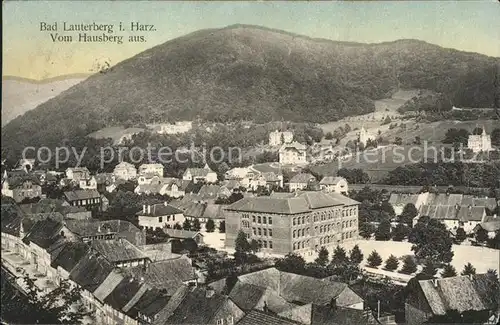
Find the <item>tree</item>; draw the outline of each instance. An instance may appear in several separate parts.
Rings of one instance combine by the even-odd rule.
[[[401,241],[406,238],[409,234],[410,232],[410,228],[407,226],[403,224],[398,224],[392,233],[392,239],[395,241]]]
[[[416,136],[413,143],[416,145],[421,145],[421,138],[418,136]]]
[[[27,291],[27,295],[22,295],[10,281],[5,270],[1,270],[2,319],[11,322],[29,324],[81,324],[84,317],[88,316],[92,314],[84,309],[80,288],[71,286],[68,280],[61,280],[58,286],[50,292],[46,293],[35,285],[35,280],[26,275],[23,278]]]
[[[238,252],[246,253],[250,251],[251,250],[250,243],[248,242],[246,234],[241,230],[240,230],[235,241],[235,251]]]
[[[336,265],[336,266],[344,264],[347,264],[349,261],[345,249],[340,246],[337,246],[332,254],[331,265]]]
[[[482,243],[486,242],[488,239],[488,234],[486,230],[484,228],[480,227],[479,228],[476,233],[475,237],[477,242]]]
[[[424,265],[422,272],[424,274],[430,277],[434,277],[435,276],[437,272],[437,267],[436,269],[435,265],[432,260],[427,260]]]
[[[349,259],[351,263],[355,265],[359,265],[363,260],[364,257],[358,245],[356,244],[352,249],[350,253],[350,257]]]
[[[450,264],[446,264],[444,267],[443,271],[441,273],[442,278],[453,277],[457,275],[455,268],[451,265]]]
[[[365,222],[360,222],[359,227],[359,235],[365,239],[370,239],[374,232],[375,232],[375,228],[371,223]]]
[[[387,220],[383,220],[379,225],[375,233],[375,239],[381,241],[385,241],[390,240],[391,236],[391,225],[389,221]]]
[[[394,143],[395,144],[401,146],[403,143],[403,141],[401,137],[396,137]]]
[[[183,229],[188,231],[191,230],[192,226],[192,225],[189,219],[185,219],[182,226]]]
[[[418,215],[418,211],[413,203],[410,203],[406,204],[399,218],[399,221],[409,226],[413,226],[413,219]]]
[[[380,255],[374,250],[367,258],[368,264],[371,267],[376,268],[382,264],[382,259]]]
[[[481,135],[483,133],[483,129],[481,127],[478,127],[474,128],[474,129],[472,133],[474,135]]]
[[[292,273],[301,274],[304,272],[306,263],[303,257],[294,253],[288,253],[284,258],[278,259],[275,263],[275,267],[279,270],[284,272],[288,272]]]
[[[406,274],[411,274],[417,271],[417,265],[413,257],[409,255],[407,255],[403,260],[403,264],[402,268],[400,272]]]
[[[329,253],[327,249],[323,246],[322,246],[319,251],[318,256],[315,260],[315,263],[319,264],[317,265],[325,266],[328,264],[329,258]]]
[[[221,233],[225,233],[225,222],[224,220],[220,222],[219,225],[219,232]]]
[[[330,140],[334,138],[333,134],[331,132],[327,132],[325,136],[326,141],[327,140]]]
[[[496,249],[500,249],[500,230],[497,230],[495,233],[495,234],[494,238],[489,239],[488,242],[488,247]]]
[[[255,254],[256,253],[260,251],[261,247],[261,245],[257,240],[253,239],[250,242],[250,251]]]
[[[470,262],[464,266],[463,272],[462,270],[461,275],[474,275],[476,274],[476,270]]]
[[[399,265],[399,261],[398,260],[394,255],[390,255],[388,259],[386,260],[385,267],[386,270],[393,271],[397,269]]]
[[[500,146],[500,128],[496,128],[492,131],[491,135],[491,139],[492,145],[499,146]]]
[[[488,269],[486,273],[488,275],[489,275],[498,281],[498,274],[497,270],[493,269]]]
[[[420,259],[430,260],[437,265],[444,263],[450,263],[453,257],[452,246],[453,242],[450,236],[450,234],[445,225],[437,220],[431,218],[424,216],[420,218],[410,234],[409,239],[415,244],[411,247],[414,252],[416,257]]]
[[[383,121],[381,125],[386,125],[391,123],[392,121],[390,117],[388,115]]]
[[[201,230],[201,226],[199,220],[196,218],[195,218],[192,225],[191,230],[195,231],[199,231]]]
[[[177,222],[177,223],[174,224],[173,229],[180,230],[182,230],[183,229],[181,225]]]
[[[208,220],[205,225],[206,231],[210,233],[210,232],[214,232],[215,228],[215,224],[213,220],[214,219],[208,219]]]
[[[459,227],[456,232],[456,234],[455,238],[457,241],[458,242],[463,242],[467,237],[465,231],[462,227]]]

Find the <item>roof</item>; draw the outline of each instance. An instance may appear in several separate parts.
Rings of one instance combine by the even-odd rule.
[[[290,149],[295,149],[301,151],[306,150],[307,148],[305,145],[295,141],[293,141],[293,142],[285,144],[284,143],[280,149],[280,151]]]
[[[215,292],[211,297],[206,297],[206,290],[202,288],[197,288],[187,293],[187,294],[169,318],[167,323],[178,324],[209,324],[210,322],[217,312],[229,298]]]
[[[478,226],[482,228],[488,232],[495,232],[500,229],[500,220],[498,220],[496,221],[483,222],[478,225]]]
[[[24,183],[27,182],[31,182],[31,183],[36,185],[40,185],[38,178],[30,174],[27,174],[23,176],[19,176],[9,177],[4,181],[8,183],[10,189],[14,189],[20,186]]]
[[[483,206],[461,206],[459,212],[458,210],[457,219],[463,222],[472,221],[482,221],[483,218],[486,214],[486,208]]]
[[[104,302],[112,307],[117,310],[122,310],[127,304],[139,291],[143,286],[143,285],[140,281],[129,276],[127,276],[122,278],[122,279],[118,284],[104,300]]]
[[[299,173],[290,179],[289,183],[308,183],[311,181],[316,180],[316,179],[312,174],[308,173]]]
[[[136,213],[136,215],[145,216],[157,217],[158,216],[166,216],[178,214],[182,214],[184,212],[183,211],[171,205],[161,204],[150,205],[150,211],[148,214],[148,206],[146,206],[146,212],[145,214],[142,210]]]
[[[346,179],[342,177],[340,177],[326,176],[322,178],[320,182],[321,185],[335,185],[339,183],[339,182],[346,181]]]
[[[65,192],[64,193],[65,196],[68,201],[85,200],[85,199],[100,198],[100,193],[95,189],[89,189],[87,190],[76,190]]]
[[[208,174],[209,173],[213,172],[207,165],[203,168],[187,168],[183,175],[185,175],[188,173],[190,173],[192,177],[206,177]]]
[[[114,268],[114,266],[98,252],[89,251],[76,265],[71,271],[70,278],[78,284],[91,292],[94,292],[108,276]]]
[[[169,318],[173,313],[179,306],[191,289],[191,288],[185,285],[180,285],[182,286],[178,287],[168,301],[165,307],[158,313],[158,317],[154,320],[153,324],[158,325],[162,325],[166,324]]]
[[[354,324],[358,325],[371,324],[378,324],[373,315],[371,311],[367,310],[340,307],[332,308],[329,306],[313,305],[312,306],[311,325],[350,325]]]
[[[66,227],[72,232],[82,237],[94,236],[101,234],[117,233],[126,232],[139,232],[140,230],[135,226],[131,223],[127,221],[117,219],[119,220],[108,220],[104,221],[94,220],[66,220],[65,223]]]
[[[115,169],[119,169],[123,168],[128,169],[136,169],[136,168],[133,164],[123,161],[121,162],[115,166]]]
[[[46,219],[37,221],[29,231],[24,238],[23,241],[28,242],[32,242],[40,247],[44,248],[48,248],[58,240],[62,237],[60,233],[63,226],[61,222],[48,218]]]
[[[231,290],[229,296],[236,304],[236,305],[243,310],[252,310],[266,293],[267,288],[239,281],[238,281]]]
[[[311,211],[315,209],[341,205],[350,205],[359,204],[358,202],[337,193],[326,193],[318,191],[303,191],[305,192],[291,193],[287,196],[275,195],[268,197],[254,197],[244,198],[228,206],[226,210],[242,211],[249,212],[259,212],[283,214],[296,214]]]
[[[102,254],[107,260],[113,263],[125,261],[129,261],[141,259],[145,259],[147,257],[137,247],[131,244],[128,240],[121,238],[117,239],[105,240],[95,240],[91,242],[91,247],[95,250]]]
[[[146,267],[140,266],[129,268],[127,270],[130,274],[138,278],[142,277],[147,284],[158,289],[166,289],[167,295],[172,295],[184,282],[191,281],[196,279],[196,275],[190,260],[186,257],[182,256],[177,258],[168,260],[149,263]]]
[[[438,193],[440,194],[433,193],[429,193],[428,198],[426,203],[429,205],[460,205],[462,200],[463,196],[462,194],[454,194]]]
[[[143,294],[140,297],[131,309],[131,311],[140,313],[150,317],[157,314],[166,306],[170,299],[170,297],[164,292],[155,288],[150,288]]]
[[[497,206],[497,202],[495,198],[489,198],[487,197],[483,198],[479,198],[468,195],[464,195],[462,201],[461,200],[461,205],[468,206],[482,206],[487,208],[491,210],[494,210]]]
[[[163,230],[165,234],[166,234],[170,237],[175,238],[186,239],[193,238],[198,235],[204,236],[199,232],[193,231],[189,231],[180,229],[164,228]]]
[[[89,252],[90,248],[87,244],[80,242],[67,242],[54,260],[52,261],[51,266],[54,268],[60,267],[69,272],[73,269],[82,258]]]
[[[204,184],[200,189],[197,194],[203,198],[204,199],[215,199],[219,197],[222,194],[223,190],[221,186],[212,184]]]
[[[405,206],[410,203],[414,205],[416,205],[419,197],[419,194],[415,194],[397,193],[392,193],[390,196],[388,203],[392,205],[401,205]]]
[[[237,324],[240,325],[295,325],[300,323],[295,322],[285,318],[266,313],[262,311],[256,310],[252,310],[241,319]]]
[[[500,297],[500,286],[494,278],[487,274],[479,274],[470,276],[460,276],[431,280],[426,280],[418,281],[418,284],[430,308],[435,315],[443,315],[448,311],[453,309],[461,312],[471,310],[479,311],[484,310],[497,310]]]
[[[1,225],[2,233],[6,233],[11,235],[18,236],[20,235],[21,224],[25,233],[29,231],[35,222],[28,218],[24,217],[22,212],[17,205],[13,204],[1,204]]]

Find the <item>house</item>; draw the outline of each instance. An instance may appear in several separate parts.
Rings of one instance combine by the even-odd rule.
[[[359,142],[366,146],[367,143],[370,139],[371,141],[375,140],[375,136],[372,134],[366,131],[366,130],[363,126],[358,134],[358,138]]]
[[[279,160],[280,164],[287,165],[298,165],[307,163],[307,159],[306,146],[297,142],[291,142],[293,143],[283,144],[279,150]]]
[[[65,229],[62,229],[66,232],[72,233],[82,241],[86,243],[96,240],[107,239],[113,239],[124,238],[134,245],[139,246],[146,244],[146,237],[144,233],[130,222],[117,219],[119,220],[108,220],[104,221],[96,220],[64,220]]]
[[[60,220],[67,219],[82,220],[86,220],[91,219],[91,212],[85,209],[84,207],[70,206],[68,202],[64,200],[58,199],[42,199],[36,203],[22,204],[18,206],[22,211],[25,216],[29,218],[33,218],[33,216],[43,214],[60,214],[64,217]]]
[[[348,184],[346,179],[342,177],[325,176],[321,180],[319,184],[320,185],[320,189],[323,190],[327,192],[334,192],[346,195],[348,194]]]
[[[137,170],[134,165],[126,162],[122,161],[114,168],[113,175],[118,179],[126,180],[127,181],[136,179],[137,175]]]
[[[471,233],[477,224],[481,223],[486,216],[486,208],[484,207],[461,206],[457,204],[455,205],[424,205],[420,208],[418,216],[414,219],[415,224],[420,216],[427,216],[432,219],[436,219],[445,224],[448,230],[455,230],[460,227],[463,228],[466,233]]]
[[[289,131],[280,132],[277,130],[275,131],[270,133],[269,136],[269,145],[272,146],[279,146],[285,144],[291,143],[293,140],[293,133]]]
[[[97,181],[95,177],[93,176],[89,177],[91,178],[85,179],[80,179],[79,184],[80,189],[86,190],[90,189],[94,189],[97,190]]]
[[[194,231],[190,231],[177,229],[167,228],[163,228],[164,233],[171,239],[176,239],[182,241],[183,241],[187,239],[193,239],[198,245],[203,244],[203,236],[200,232]]]
[[[66,178],[75,183],[78,184],[81,179],[85,180],[90,178],[90,171],[85,167],[75,167],[73,168],[67,168],[66,171]]]
[[[154,194],[167,195],[170,197],[176,198],[184,196],[186,190],[191,182],[187,180],[182,180],[174,178],[169,178],[159,177],[155,175],[150,179],[147,178],[147,176],[140,176],[139,179],[140,180],[139,185],[135,188],[134,192],[138,194]]]
[[[491,136],[487,134],[485,129],[483,127],[481,135],[477,135],[471,134],[470,136],[469,134],[467,147],[474,152],[489,151],[493,150],[491,139]]]
[[[135,315],[140,325],[141,324],[150,324],[154,321],[158,319],[160,313],[167,305],[171,299],[171,295],[165,292],[165,290],[158,289],[153,287],[145,291],[140,297],[134,305],[128,310]]]
[[[32,172],[34,169],[36,161],[35,159],[30,159],[22,158],[24,159],[20,159],[17,165],[17,169],[25,171],[27,173]]]
[[[451,310],[455,310],[461,313],[472,311],[478,312],[484,315],[484,319],[481,322],[478,318],[478,323],[497,324],[500,318],[500,288],[498,280],[487,274],[478,274],[467,276],[460,276],[428,280],[423,280],[415,282],[411,289],[405,304],[405,314],[406,324],[412,325],[423,324],[433,316],[444,315]]]
[[[161,124],[151,125],[153,131],[159,134],[174,134],[185,133],[192,129],[192,122],[190,121],[177,121],[179,122],[171,123],[167,123]]]
[[[116,185],[114,185],[116,180],[115,176],[111,173],[99,173],[94,176],[96,180],[97,186],[97,190],[102,193],[105,192],[112,192],[116,187]]]
[[[413,204],[418,211],[426,201],[429,193],[414,194],[398,193],[391,193],[388,203],[393,207],[396,216],[401,215],[403,211],[407,204]]]
[[[355,240],[358,236],[358,207],[359,203],[338,193],[326,193],[319,191],[306,191],[294,193],[278,193],[281,195],[254,197],[246,197],[226,207],[225,212],[226,238],[225,243],[226,247],[234,248],[235,240],[241,229],[249,239],[254,239],[260,242],[263,252],[282,255],[292,252],[305,256],[310,256],[323,245],[338,243],[348,240]]]
[[[496,232],[500,230],[500,219],[496,214],[494,215],[485,217],[482,222],[478,224],[474,227],[473,232],[476,233],[480,229],[484,229],[487,233],[489,238],[494,238],[496,234]]]
[[[156,175],[160,177],[163,177],[164,171],[164,167],[163,165],[158,163],[153,163],[155,164],[143,164],[139,166],[139,175],[145,175],[149,174]]]
[[[237,167],[227,171],[225,174],[225,179],[228,180],[241,180],[246,177],[250,170],[248,167]]]
[[[131,267],[146,264],[150,259],[138,248],[122,237],[115,239],[100,239],[91,241],[90,244],[91,248],[99,253],[106,258],[109,262],[118,267]]]
[[[208,165],[209,164],[205,164],[204,168],[187,168],[183,175],[183,180],[186,180],[191,181],[194,183],[202,182],[209,183],[213,183],[217,182],[217,174],[213,171],[212,171]]]
[[[297,190],[302,190],[307,189],[309,185],[310,185],[314,182],[316,182],[316,179],[312,174],[308,173],[298,173],[290,179],[289,184],[289,190],[290,192],[294,192]]]
[[[244,315],[244,312],[228,297],[216,292],[210,288],[195,288],[187,291],[176,305],[176,308],[167,311],[163,317],[166,318],[166,322],[163,318],[158,318],[163,321],[154,322],[153,324],[197,324],[220,325],[228,325],[237,323]]]
[[[84,207],[90,211],[97,211],[102,210],[101,201],[101,194],[95,189],[93,190],[76,190],[64,192],[65,199],[71,206],[75,206]]]
[[[28,175],[21,177],[9,177],[3,181],[2,186],[1,194],[5,196],[13,198],[17,202],[21,202],[24,200],[28,199],[28,200],[42,197],[42,189],[40,185],[38,180],[34,177]]]
[[[185,219],[183,213],[183,211],[173,206],[169,205],[165,202],[164,204],[147,205],[143,205],[143,209],[135,215],[138,215],[139,225],[142,229],[149,229],[153,230],[157,228],[163,228],[167,226],[172,227],[177,223],[181,225]]]

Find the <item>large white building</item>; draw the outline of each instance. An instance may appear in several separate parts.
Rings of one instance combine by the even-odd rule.
[[[490,151],[492,150],[491,138],[490,135],[486,134],[486,132],[484,128],[483,127],[483,131],[481,135],[469,135],[468,142],[468,148],[472,150],[473,152]]]
[[[284,144],[291,143],[293,140],[293,133],[289,131],[281,132],[277,130],[275,131],[270,133],[269,136],[269,145],[274,146],[278,146]]]
[[[160,177],[163,177],[164,171],[164,167],[162,164],[156,163],[152,163],[154,164],[143,164],[140,166],[138,171],[139,175],[145,175],[149,174],[152,175],[156,175]]]
[[[129,180],[136,179],[137,175],[137,170],[134,165],[126,162],[120,162],[114,169],[113,174],[116,178],[117,179]]]
[[[359,142],[364,144],[365,146],[368,141],[369,140],[375,140],[375,136],[367,132],[365,128],[363,127],[362,127],[359,133]]]

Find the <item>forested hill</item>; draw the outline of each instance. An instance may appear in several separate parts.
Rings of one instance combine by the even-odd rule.
[[[495,94],[499,93],[495,88],[495,78],[500,66],[498,58],[444,48],[416,40],[406,40],[377,44],[365,44],[338,42],[310,38],[255,26],[237,25],[219,29],[203,30],[172,40],[143,52],[87,79],[11,122],[2,129],[2,146],[55,145],[62,140],[88,134],[105,126],[165,120],[174,120],[198,118],[211,121],[252,120],[259,122],[277,120],[320,122],[335,120],[345,116],[367,113],[375,108],[372,100],[389,97],[397,88],[412,88],[427,89],[442,93],[457,107],[493,107]]]

